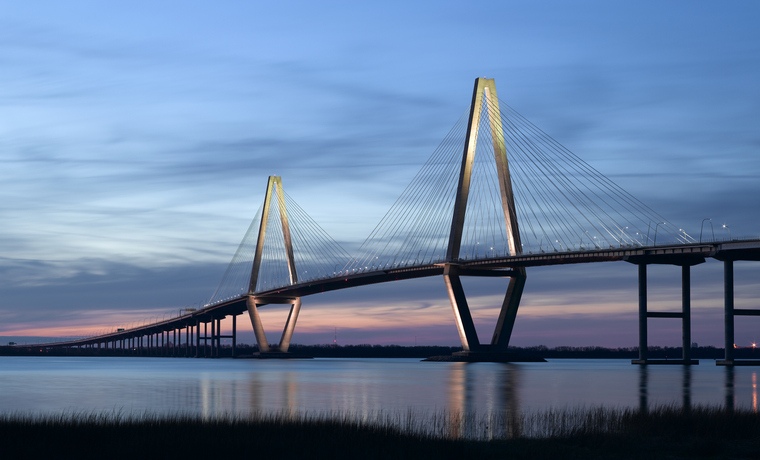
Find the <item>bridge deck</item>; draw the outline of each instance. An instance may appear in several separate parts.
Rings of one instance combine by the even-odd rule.
[[[704,262],[708,257],[720,260],[741,260],[760,261],[760,239],[738,241],[650,247],[600,249],[585,251],[540,253],[490,259],[462,260],[458,262],[461,276],[510,276],[510,268],[531,267],[617,261],[625,261],[636,264],[657,264],[694,265]],[[309,281],[266,291],[253,293],[261,304],[280,303],[289,299],[348,288],[395,281],[443,275],[444,263],[430,265],[363,272],[333,278]],[[143,336],[148,334],[174,330],[228,316],[241,314],[247,311],[246,296],[240,296],[181,316],[123,331],[71,341],[29,345],[16,345],[20,347],[43,348],[86,345]]]

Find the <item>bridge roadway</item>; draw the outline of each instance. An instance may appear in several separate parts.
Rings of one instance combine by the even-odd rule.
[[[636,264],[667,264],[689,266],[704,262],[707,257],[725,261],[745,260],[760,261],[760,238],[724,242],[600,249],[581,251],[539,253],[489,259],[463,260],[458,262],[460,276],[475,276],[509,277],[513,268],[620,261]],[[246,296],[240,296],[180,316],[122,331],[69,341],[17,346],[24,348],[92,347],[120,343],[122,349],[129,340],[173,331],[176,346],[177,331],[186,330],[186,343],[195,343],[196,349],[200,341],[216,340],[217,344],[219,338],[235,336],[222,336],[214,330],[214,322],[218,331],[220,320],[228,316],[235,318],[247,311]],[[294,298],[342,289],[387,282],[443,275],[445,263],[407,267],[360,272],[333,278],[314,280],[267,291],[258,292],[253,295],[259,304],[291,303]],[[212,336],[208,336],[207,325],[210,321],[212,325]],[[200,335],[200,324],[206,325],[204,336]],[[160,346],[168,345],[168,334]],[[190,337],[191,328],[195,328],[195,337]]]

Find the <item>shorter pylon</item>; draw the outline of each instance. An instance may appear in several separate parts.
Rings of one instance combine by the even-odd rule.
[[[290,280],[291,285],[297,283],[298,281],[284,196],[281,178],[277,176],[270,176],[268,182],[265,196],[258,237],[251,273],[248,295],[246,301],[247,307],[258,345],[260,353],[287,353],[301,306],[301,297],[289,298],[278,298],[256,297],[255,293],[257,285],[267,227],[270,215],[271,202],[274,194],[278,200],[279,216],[281,225]],[[263,324],[258,310],[260,306],[270,304],[290,304],[291,308],[278,346],[276,350],[271,350],[265,334]]]

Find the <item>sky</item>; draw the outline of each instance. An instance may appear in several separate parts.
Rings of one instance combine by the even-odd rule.
[[[716,237],[760,236],[760,85],[760,4],[754,1],[716,2],[494,1],[472,2],[259,2],[163,1],[98,2],[73,0],[65,2],[0,2],[0,336],[83,336],[169,315],[209,300],[262,200],[268,175],[282,175],[285,190],[334,238],[350,250],[362,242],[468,106],[475,77],[494,78],[501,99],[626,190],[694,236],[712,224]],[[531,269],[511,343],[518,346],[637,346],[636,266],[621,262]],[[429,278],[305,297],[293,343],[340,343],[457,345],[459,341],[442,278]],[[693,340],[701,345],[722,345],[722,265],[711,260],[692,269]],[[505,288],[504,281],[467,279],[465,285],[482,341],[490,337]],[[654,311],[680,308],[680,268],[667,266],[650,268],[650,306]],[[760,295],[759,262],[736,264],[736,307],[755,308]],[[678,320],[650,320],[650,345],[677,346],[682,340]],[[757,340],[760,319],[737,318],[737,345]],[[277,307],[263,313],[270,341],[275,341],[287,311]],[[241,317],[242,341],[254,341],[247,318]]]

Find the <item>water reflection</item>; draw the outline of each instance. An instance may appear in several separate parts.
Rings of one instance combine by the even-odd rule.
[[[514,437],[518,437],[522,435],[522,422],[520,402],[520,386],[521,368],[519,365],[507,364],[502,372],[502,379],[503,387],[500,393],[504,398],[503,408],[507,425],[505,428],[504,436],[509,438]]]
[[[261,412],[263,408],[261,403],[263,396],[261,393],[262,385],[259,373],[253,373],[248,376],[246,388],[248,389],[247,395],[248,403],[248,407],[250,408],[250,412],[255,413]]]
[[[687,412],[691,410],[691,404],[692,372],[692,366],[685,365],[687,366],[682,366],[683,370],[682,388],[683,392],[683,398],[682,403],[683,409]]]
[[[372,419],[377,413],[406,415],[447,414],[439,423],[456,436],[508,437],[531,431],[529,425],[521,425],[523,412],[534,413],[550,408],[597,407],[637,407],[645,411],[657,404],[678,404],[687,410],[698,405],[719,405],[731,410],[740,407],[758,411],[758,369],[709,366],[631,366],[629,362],[609,360],[564,360],[545,363],[421,363],[415,360],[327,360],[272,362],[237,360],[182,360],[131,358],[30,358],[4,359],[0,360],[0,408],[5,411],[50,412],[73,410],[92,410],[165,413],[187,412],[207,417],[225,413],[346,414],[362,420]],[[466,417],[476,417],[480,422],[471,424]]]
[[[292,416],[298,412],[299,403],[298,398],[298,391],[297,374],[290,372],[286,372],[284,375],[284,381],[282,385],[284,392],[284,402],[283,406],[285,410],[284,411],[287,415]]]
[[[448,375],[448,413],[449,432],[453,437],[462,438],[483,437],[487,439],[516,437],[522,434],[522,421],[520,403],[520,366],[512,364],[492,364],[494,372],[483,374],[483,364],[465,363],[452,363]]]
[[[735,370],[733,366],[725,366],[725,408],[729,411],[733,411],[735,406]]]
[[[648,388],[649,370],[648,366],[639,366],[639,410],[643,413],[648,411]]]
[[[454,437],[459,438],[465,436],[466,425],[465,421],[468,408],[472,406],[471,399],[472,391],[467,378],[468,373],[466,368],[468,363],[453,363],[448,378],[448,401],[449,411],[448,415],[449,419],[450,431]]]
[[[684,411],[690,411],[692,407],[692,387],[693,373],[692,366],[678,366],[681,377],[680,386],[681,406]],[[654,389],[650,383],[650,371],[649,366],[639,366],[639,380],[638,390],[639,398],[639,410],[644,413],[649,410],[649,397],[650,389]]]

